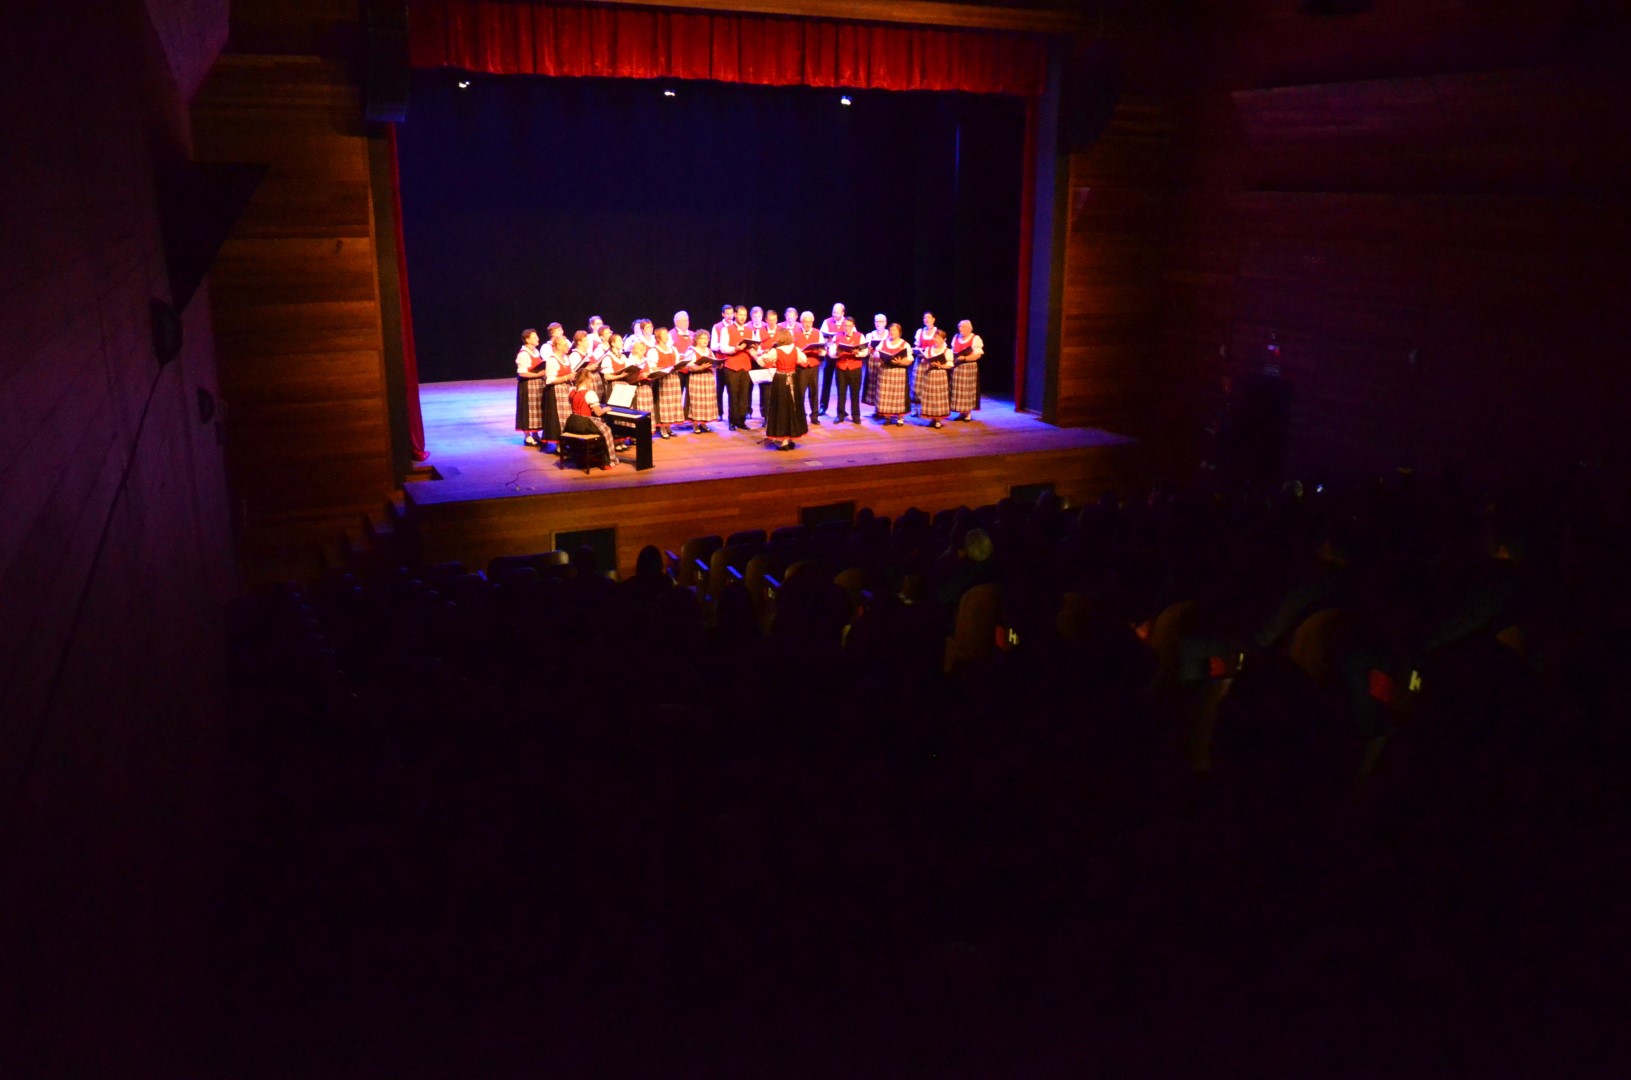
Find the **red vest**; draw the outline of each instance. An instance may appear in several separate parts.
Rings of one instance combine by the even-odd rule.
[[[680,349],[672,348],[666,350],[659,345],[653,350],[657,355],[656,367],[661,370],[671,370],[678,361]],[[687,351],[690,346],[688,342]]]
[[[572,392],[570,396],[570,407],[573,415],[584,416],[593,416],[592,411],[587,401],[588,390],[579,389]]]
[[[839,351],[837,359],[837,367],[842,370],[859,370],[863,365],[863,360],[854,352]],[[864,337],[854,330],[847,333],[840,333],[834,340],[845,345],[858,346],[862,345],[865,341]]]
[[[927,349],[934,338],[935,330],[927,327],[920,327],[914,336],[914,344],[920,349]]]
[[[726,339],[728,344],[737,348],[737,351],[725,357],[724,366],[727,370],[738,371],[750,371],[754,365],[749,353],[740,347],[749,339],[751,332],[747,324],[739,324],[733,321],[726,328]]]
[[[677,352],[682,355],[690,349],[697,333],[689,330],[681,331],[673,328],[670,332],[672,344]]]
[[[827,317],[820,325],[820,329],[823,334],[829,336],[835,336],[842,332],[842,318]]]
[[[798,365],[802,354],[798,349],[792,346],[778,346],[775,350],[775,369],[778,374],[791,374]]]

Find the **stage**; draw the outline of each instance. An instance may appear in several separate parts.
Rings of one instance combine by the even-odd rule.
[[[798,523],[801,509],[848,501],[893,516],[913,506],[930,511],[999,501],[1017,487],[1051,483],[1059,494],[1080,502],[1129,483],[1136,441],[1097,429],[1053,427],[1002,402],[988,402],[970,423],[949,422],[939,431],[912,417],[905,427],[824,423],[799,440],[796,451],[779,452],[764,441],[757,417],[748,431],[730,432],[722,420],[708,433],[692,434],[686,426],[670,441],[654,437],[655,467],[640,473],[629,463],[608,471],[557,468],[555,457],[525,446],[514,428],[515,383],[506,379],[424,384],[420,393],[432,479],[406,484],[404,524],[415,557],[427,563],[458,559],[475,570],[495,556],[551,550],[559,533],[614,528],[619,569],[627,573],[645,544],[675,549],[689,537]]]

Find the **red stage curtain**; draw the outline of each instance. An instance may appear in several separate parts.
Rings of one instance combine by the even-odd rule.
[[[448,66],[493,74],[699,79],[771,85],[794,85],[862,89],[958,91],[1039,95],[1045,86],[1046,60],[1044,41],[1038,35],[824,21],[766,16],[559,5],[540,0],[413,0],[410,22],[411,63],[420,68]]]
[[[403,353],[404,384],[407,430],[411,456],[415,462],[424,462],[428,457],[422,415],[407,266],[401,208],[400,181],[397,146],[396,125],[391,123],[387,128],[390,157],[393,222],[396,244]]]

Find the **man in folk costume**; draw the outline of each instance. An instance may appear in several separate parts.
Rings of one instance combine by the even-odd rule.
[[[694,334],[690,327],[690,318],[687,311],[682,310],[675,313],[673,319],[673,327],[670,332],[670,336],[672,344],[677,353],[682,356],[690,349],[694,338]]]
[[[691,348],[682,358],[683,370],[689,375],[685,398],[685,418],[692,423],[693,432],[710,432],[708,424],[720,418],[718,393],[716,387],[716,370],[718,359],[711,348],[708,335],[696,334]]]
[[[570,411],[570,394],[575,371],[568,341],[563,335],[552,339],[550,352],[546,358],[545,375],[546,398],[544,408],[543,434],[547,450],[553,450],[559,439]]]
[[[823,338],[829,345],[821,376],[820,404],[817,413],[825,413],[831,401],[831,391],[836,379],[836,351],[831,348],[831,342],[842,331],[846,310],[844,303],[834,303],[831,316],[823,321],[820,328]]]
[[[759,352],[771,347],[772,340],[769,323],[766,322],[764,309],[760,306],[756,305],[749,309],[748,318],[745,324],[747,336],[749,357],[755,358]],[[761,393],[758,414],[763,418],[762,397]],[[750,380],[749,393],[751,398],[756,387]],[[755,411],[750,401],[748,416],[753,416]],[[727,391],[730,384],[727,380]]]
[[[755,365],[754,355],[756,351],[747,319],[747,308],[739,305],[734,310],[734,320],[724,325],[723,332],[717,329],[711,345],[722,361],[724,386],[729,398],[728,423],[730,430],[747,427],[747,419],[751,409],[752,383],[750,373]]]
[[[792,344],[801,352],[794,378],[795,397],[801,413],[807,413],[811,425],[820,425],[820,406],[818,396],[819,372],[825,359],[826,341],[816,327],[813,313],[805,310],[789,329]]]
[[[936,327],[924,348],[918,367],[919,415],[931,421],[930,426],[937,429],[943,428],[943,420],[950,415],[950,374],[952,363],[944,332]]]
[[[877,404],[877,389],[879,357],[877,347],[889,338],[887,315],[879,313],[874,315],[874,328],[866,336],[869,348],[864,373],[862,392],[862,402],[875,408]]]
[[[838,352],[835,363],[837,383],[837,400],[836,423],[844,422],[846,393],[850,403],[849,410],[851,422],[857,425],[861,424],[860,397],[863,367],[871,350],[866,339],[856,329],[853,318],[845,317],[841,333],[833,340]]]
[[[545,387],[544,376],[545,359],[539,348],[539,336],[536,330],[530,328],[523,331],[521,348],[516,357],[517,387],[516,418],[516,430],[524,433],[524,446],[541,446],[540,434],[544,426]]]
[[[794,343],[791,331],[781,327],[774,340],[774,347],[759,353],[758,363],[773,368],[775,373],[772,382],[767,386],[765,435],[767,439],[776,441],[778,450],[791,450],[795,447],[794,439],[805,434],[808,430],[802,404],[795,396],[794,384],[799,362],[803,355]]]
[[[766,350],[773,347],[777,332],[781,328],[778,314],[774,308],[766,308],[764,319],[764,329],[761,339],[761,350]],[[764,405],[766,392],[768,384],[758,384],[758,415],[762,418],[768,417]]]
[[[954,364],[951,374],[950,397],[950,409],[962,414],[956,418],[963,422],[972,421],[972,413],[979,405],[978,361],[983,355],[983,340],[975,333],[969,319],[958,323],[958,332],[948,344]]]

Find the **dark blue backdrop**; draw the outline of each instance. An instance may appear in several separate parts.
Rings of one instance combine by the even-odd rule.
[[[416,71],[407,120],[399,132],[402,199],[419,368],[423,381],[500,377],[510,372],[519,329],[555,321],[576,329],[598,312],[621,332],[639,315],[666,326],[677,308],[689,309],[695,325],[711,325],[724,302],[809,308],[823,318],[835,301],[845,302],[865,331],[879,310],[912,332],[927,307],[950,329],[960,317],[972,319],[988,345],[981,382],[999,398],[1011,396],[1024,107],[1015,97],[945,93],[851,93],[853,107],[841,106],[838,91],[696,82],[476,76]]]

